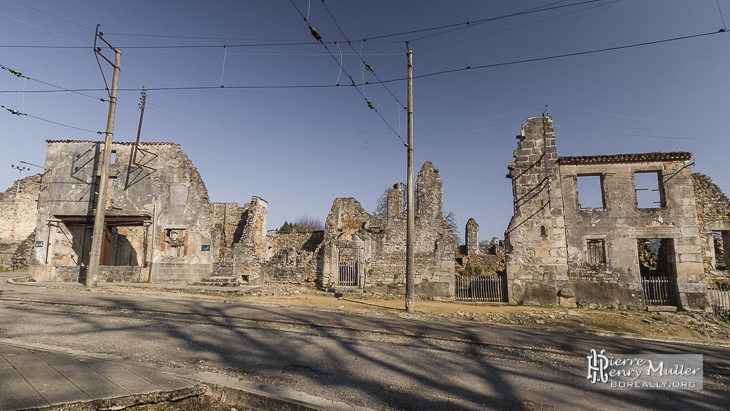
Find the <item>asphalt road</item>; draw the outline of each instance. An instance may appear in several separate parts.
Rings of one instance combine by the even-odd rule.
[[[249,380],[266,382],[358,406],[391,410],[512,409],[516,410],[629,409],[663,410],[678,409],[727,409],[730,398],[730,348],[663,341],[655,341],[559,332],[389,314],[366,315],[330,310],[151,295],[117,295],[106,288],[87,292],[77,287],[65,289],[7,284],[0,275],[0,337],[106,354],[168,366],[219,372]],[[591,349],[604,349],[609,353],[684,353],[705,355],[704,390],[621,390],[593,384],[587,380],[587,356]]]

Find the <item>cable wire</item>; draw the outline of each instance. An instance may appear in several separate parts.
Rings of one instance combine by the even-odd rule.
[[[17,77],[22,78],[40,83],[49,86],[57,88],[60,91],[71,92],[77,94],[97,100],[105,101],[105,100],[77,91],[72,90],[59,86],[43,81],[36,79],[28,77],[17,71],[9,68],[1,64],[0,65],[0,69],[8,71]],[[24,93],[28,91],[23,90]]]
[[[388,88],[386,84],[382,82],[373,69],[369,64],[367,64],[358,51],[352,45],[351,41],[347,37],[331,11],[324,0],[321,2],[344,38],[361,61],[366,69],[371,72],[378,81],[390,94],[403,109],[407,108],[399,100],[392,91]]]
[[[100,131],[95,131],[65,124],[49,120],[29,114],[18,111],[14,109],[9,108],[3,105],[0,105],[0,108],[7,110],[10,113],[17,116],[25,116],[39,120],[56,125],[74,129],[88,132],[98,134],[105,134]]]
[[[430,77],[465,71],[498,67],[518,64],[551,60],[561,58],[593,54],[672,42],[683,40],[708,36],[728,32],[724,30],[719,31],[683,36],[666,39],[620,46],[577,52],[527,59],[462,68],[434,72],[413,76],[414,79]],[[318,85],[274,85],[252,86],[226,86],[225,89],[281,89],[300,88],[304,89],[311,88],[336,88],[342,86],[339,84],[322,84]],[[151,91],[180,90],[201,90],[220,89],[220,86],[189,86],[187,87],[146,87]],[[73,92],[105,91],[106,89],[90,88],[83,89],[39,90],[24,91],[29,93],[49,93],[66,91]],[[406,78],[396,78],[367,84],[390,83],[408,80]],[[19,93],[23,91],[17,90],[0,90],[0,93]],[[118,91],[130,91],[139,92],[139,89],[122,88]],[[356,87],[366,85],[353,83],[353,85],[362,96],[362,92]],[[333,54],[327,53],[337,61]]]
[[[15,0],[8,0],[10,1],[17,4],[31,9],[58,19],[72,24],[85,29],[92,31],[94,31],[94,29],[61,17],[44,11],[34,7],[32,7],[28,5]]]
[[[306,18],[293,0],[289,0],[303,19],[309,28],[312,34],[316,39],[317,41],[321,43],[333,59],[351,81],[351,86],[361,95],[368,105],[381,119],[404,145],[407,145],[400,135],[388,122],[365,96],[363,92],[357,86],[352,77],[338,60],[323,41],[321,35],[308,23]]]

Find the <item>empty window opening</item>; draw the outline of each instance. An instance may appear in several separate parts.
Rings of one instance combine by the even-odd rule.
[[[637,172],[634,174],[637,203],[637,208],[657,208],[664,207],[664,195],[661,180],[661,172]]]
[[[711,239],[713,243],[712,244],[714,250],[715,266],[715,270],[728,270],[728,258],[730,251],[727,247],[730,246],[730,231],[713,231]]]
[[[114,165],[116,161],[116,157],[117,155],[116,150],[112,150],[110,154],[110,164]]]
[[[548,238],[547,237],[547,233],[546,229],[544,225],[542,225],[540,229],[540,236],[544,239]]]
[[[587,264],[591,266],[595,266],[606,263],[604,241],[603,239],[586,239],[586,260]]]
[[[604,209],[603,182],[602,176],[598,175],[587,175],[583,176],[577,176],[578,204],[578,208],[582,210],[600,210]]]
[[[116,187],[117,183],[117,177],[112,177],[111,176],[110,181],[112,187]]]

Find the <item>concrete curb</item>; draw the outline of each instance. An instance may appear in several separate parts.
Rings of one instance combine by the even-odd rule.
[[[153,370],[162,374],[167,374],[181,379],[190,380],[191,386],[187,388],[165,391],[158,391],[112,398],[59,404],[34,408],[25,408],[29,410],[40,411],[60,410],[69,411],[110,410],[165,401],[173,401],[203,394],[208,395],[226,404],[257,409],[273,409],[287,411],[369,411],[370,409],[324,399],[309,394],[271,385],[242,380],[220,374],[184,369],[151,366],[143,363],[126,361],[116,356],[107,354],[89,353],[73,349],[36,343],[29,343],[0,337],[0,343],[15,347],[64,355],[76,358],[93,359],[114,363],[121,363],[128,367]]]

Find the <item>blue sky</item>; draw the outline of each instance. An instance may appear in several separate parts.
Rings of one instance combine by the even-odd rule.
[[[444,206],[455,213],[461,230],[471,216],[480,224],[480,238],[502,237],[512,213],[511,183],[505,177],[522,123],[546,110],[554,119],[559,156],[690,150],[696,163],[693,170],[707,174],[727,193],[730,189],[728,170],[730,33],[718,33],[730,16],[730,0],[543,0],[418,2],[414,1],[272,0],[218,1],[0,0],[0,65],[24,74],[29,80],[0,69],[0,105],[30,115],[19,116],[0,110],[1,161],[0,188],[10,187],[19,172],[9,167],[20,160],[43,165],[47,139],[98,140],[108,118],[103,79],[91,48],[97,23],[107,41],[122,51],[114,141],[135,141],[138,123],[140,87],[149,88],[141,140],[178,142],[202,174],[212,201],[246,203],[255,195],[269,202],[269,229],[305,215],[325,221],[334,197],[355,197],[370,211],[383,190],[406,178],[406,115],[406,53],[405,39],[414,52],[414,111],[416,172],[427,159],[434,163],[444,181]],[[657,44],[513,64],[508,63],[651,42]],[[327,45],[327,50],[311,36],[308,23],[315,27]],[[59,90],[45,83],[84,93],[40,91]],[[111,79],[111,67],[102,61],[107,80]],[[365,69],[362,60],[373,67],[377,78]],[[694,35],[704,36],[665,42],[660,41]],[[534,12],[485,21],[529,10]],[[348,73],[359,87],[349,86]],[[378,109],[369,109],[363,95]]]

